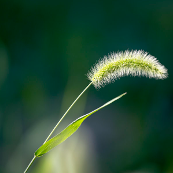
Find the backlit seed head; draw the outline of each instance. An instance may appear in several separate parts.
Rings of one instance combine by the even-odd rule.
[[[163,79],[167,78],[168,75],[167,70],[156,58],[143,51],[139,50],[140,51],[134,50],[136,51],[128,51],[116,53],[113,53],[105,57],[97,63],[91,68],[87,75],[89,80],[93,83],[96,88],[99,88],[107,84],[115,81],[116,79],[121,77],[130,75],[131,76],[145,76],[151,78],[159,79]]]

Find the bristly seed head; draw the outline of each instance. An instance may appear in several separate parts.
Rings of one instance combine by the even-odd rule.
[[[137,50],[133,51],[128,51],[116,53],[113,53],[107,56],[106,56],[91,68],[87,75],[89,80],[93,83],[96,88],[100,88],[100,87],[112,82],[114,82],[116,79],[121,77],[130,75],[131,76],[145,76],[150,78],[163,79],[167,78],[168,75],[167,70],[162,64],[160,64],[156,58],[141,50],[137,51]]]

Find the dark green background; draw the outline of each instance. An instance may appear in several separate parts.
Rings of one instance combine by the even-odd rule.
[[[144,50],[154,56],[168,69],[169,77],[165,80],[157,80],[137,77],[133,78],[125,77],[97,91],[92,85],[85,95],[85,104],[79,106],[80,100],[66,118],[66,124],[62,128],[83,114],[87,113],[100,106],[109,100],[125,92],[129,93],[116,102],[88,118],[84,123],[92,134],[94,140],[92,141],[96,155],[98,173],[120,173],[142,171],[157,173],[173,173],[173,82],[172,78],[173,70],[173,1],[160,0],[102,1],[95,0],[85,1],[33,0],[0,0],[0,7],[0,173],[23,171],[31,159],[35,150],[39,147],[63,113],[77,96],[89,83],[86,76],[89,69],[98,59],[111,52],[130,50]],[[35,134],[35,138],[25,141],[29,133],[43,121],[49,121],[50,126]],[[18,163],[12,169],[8,166],[14,160]],[[34,170],[38,163],[38,160],[31,168],[30,173]],[[78,139],[77,144],[83,139]],[[17,156],[18,151],[23,151]],[[18,158],[23,162],[17,162]],[[77,112],[78,108],[83,110]],[[82,130],[82,125],[78,131]],[[68,141],[60,145],[65,145]]]

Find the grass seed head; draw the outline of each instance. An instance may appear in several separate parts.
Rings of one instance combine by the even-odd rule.
[[[145,76],[151,78],[159,79],[163,79],[167,78],[168,75],[167,70],[154,56],[152,56],[145,52],[140,50],[139,51],[135,50],[136,51],[128,51],[116,53],[113,53],[107,56],[106,56],[97,63],[90,70],[87,75],[89,80],[91,81],[96,88],[99,88],[107,84],[115,81],[116,79],[121,77],[130,75],[131,76]]]

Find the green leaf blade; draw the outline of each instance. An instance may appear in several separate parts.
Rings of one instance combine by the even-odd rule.
[[[84,117],[80,119],[77,119],[77,120],[73,122],[69,125],[61,132],[57,135],[49,140],[44,144],[35,152],[35,156],[39,157],[48,152],[53,148],[58,145],[64,141],[69,137],[79,128],[83,121],[84,121],[85,117]]]
[[[80,126],[85,119],[94,113],[106,106],[117,100],[126,94],[127,93],[123,93],[123,94],[109,101],[100,107],[87,114],[80,117],[67,126],[65,129],[54,137],[49,140],[40,147],[34,154],[36,157],[39,157],[43,155],[48,152],[56,146],[63,142],[64,141],[74,133]]]

